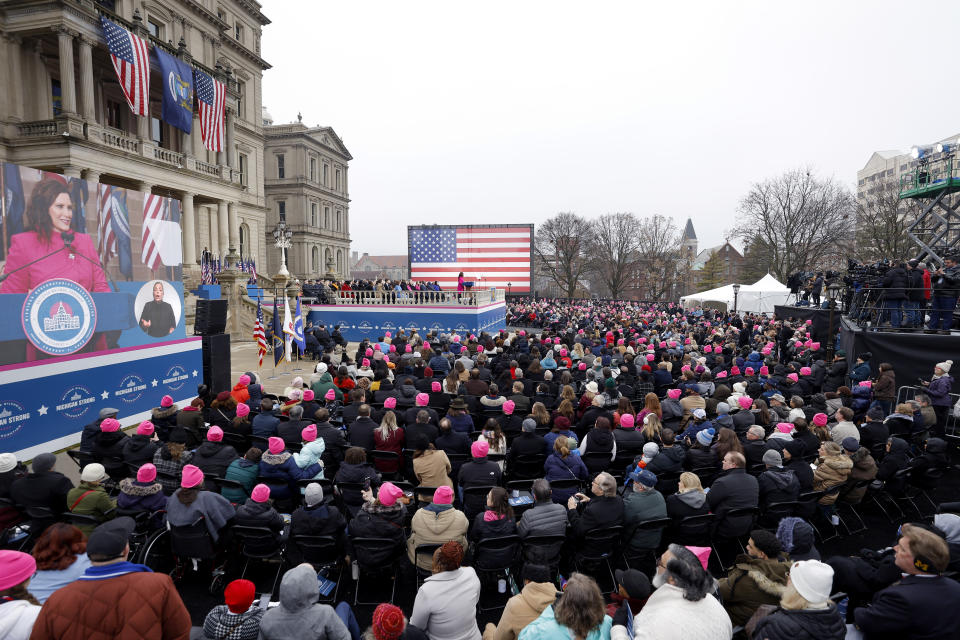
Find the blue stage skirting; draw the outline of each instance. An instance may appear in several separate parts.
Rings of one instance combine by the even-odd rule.
[[[182,407],[196,396],[197,385],[203,381],[202,360],[202,339],[198,337],[173,341],[162,344],[123,348],[99,354],[67,356],[52,362],[7,366],[0,369],[0,450],[14,452],[19,460],[28,460],[40,452],[62,449],[78,443],[83,426],[95,420],[101,408],[112,407],[119,410],[118,419],[125,428],[149,417],[152,407],[159,407],[163,395],[170,395]]]
[[[375,338],[387,331],[395,332],[401,328],[408,332],[416,329],[421,335],[429,331],[440,332],[456,332],[463,335],[485,331],[491,334],[505,328],[505,303],[501,301],[478,308],[422,305],[309,305],[306,321],[315,324],[323,323],[329,327],[340,325],[342,334],[347,341],[359,341],[365,338]]]

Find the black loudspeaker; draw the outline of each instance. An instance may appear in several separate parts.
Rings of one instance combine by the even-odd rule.
[[[214,395],[222,391],[228,391],[232,388],[231,381],[231,360],[230,337],[229,333],[216,335],[203,336],[202,341],[203,375],[203,381]]]
[[[207,336],[223,334],[225,328],[227,317],[228,300],[223,299],[202,299],[197,299],[196,306],[195,327],[194,335]]]

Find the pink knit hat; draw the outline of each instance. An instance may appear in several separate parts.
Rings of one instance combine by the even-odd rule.
[[[667,347],[667,343],[665,341],[661,341],[659,344],[659,348],[664,349]]]
[[[797,383],[799,378],[798,374],[794,373],[789,373],[786,377],[793,382]]]
[[[436,504],[452,504],[453,498],[453,491],[451,487],[444,485],[439,487],[435,490],[432,502]]]
[[[29,554],[18,551],[8,550],[0,550],[0,590],[6,590],[22,583],[33,576],[36,572],[36,560]]]
[[[651,362],[655,360],[655,358],[654,354],[650,353],[649,352],[646,356],[646,360],[649,362]]]
[[[331,401],[336,399],[336,394],[335,390],[331,388],[332,389],[328,389],[324,396],[327,401]]]
[[[814,351],[816,351],[820,349],[821,343],[815,341],[810,345],[810,349]]]
[[[385,399],[383,404],[385,409],[392,409],[396,407],[397,401],[396,397],[389,397]]]
[[[872,386],[872,381],[866,380],[859,382],[859,386],[869,388],[873,387]]]
[[[149,483],[154,482],[157,476],[157,468],[151,463],[145,463],[138,469],[136,477],[138,482]]]
[[[172,397],[168,395],[164,395],[161,400],[161,408],[167,408],[172,407],[174,403]]]
[[[290,391],[288,398],[290,400],[298,401],[302,399],[302,389],[296,388]]]
[[[370,364],[370,362],[368,358],[363,358],[361,362],[361,366],[369,368]]]
[[[137,426],[136,435],[144,435],[151,436],[155,433],[155,428],[152,422],[144,420]]]
[[[266,484],[260,483],[254,487],[251,493],[251,497],[254,502],[263,503],[270,499],[270,488]]]
[[[623,338],[619,338],[617,341],[617,345],[619,346],[623,346],[625,344],[625,340]]]
[[[408,344],[406,345],[405,346],[405,353],[412,353],[412,345]]]
[[[713,347],[710,345],[705,345],[703,348],[703,352],[706,353],[712,353],[713,351]]]
[[[823,413],[818,413],[813,416],[813,420],[814,425],[822,427],[826,426],[828,422],[828,416]]]
[[[742,396],[737,398],[737,402],[741,409],[746,410],[750,409],[753,403],[753,399],[748,396]]]
[[[676,347],[678,343],[676,341],[671,340],[669,343],[670,348],[674,348]]]
[[[508,400],[502,404],[502,409],[504,414],[508,415],[512,415],[516,405],[514,401]]]
[[[248,405],[244,403],[238,403],[236,410],[236,416],[241,418],[250,415],[250,409]]]
[[[120,428],[120,423],[114,418],[106,418],[101,422],[100,426],[101,432],[117,432]]]
[[[367,348],[365,351],[364,355],[367,357],[372,357],[373,355],[373,349],[371,348]]]
[[[794,429],[794,425],[791,423],[785,422],[777,423],[776,428],[779,432],[786,434],[791,433]]]
[[[635,424],[635,417],[631,414],[627,413],[620,416],[620,426],[625,429],[629,429],[634,428]]]
[[[373,346],[373,350],[376,352],[380,352],[381,350],[381,348],[379,343],[375,343]]]
[[[395,504],[399,498],[403,495],[403,491],[395,485],[389,482],[384,482],[380,487],[378,493],[378,499],[381,504],[385,506],[391,506]]]
[[[804,376],[808,376],[812,375],[812,369],[809,367],[801,367],[800,371],[800,375]]]
[[[221,442],[223,438],[224,433],[222,429],[218,426],[211,426],[207,433],[207,440],[213,442]]]
[[[667,392],[668,397],[674,400],[678,400],[683,392],[679,389],[669,389]]]
[[[391,353],[395,353],[396,351],[396,346],[392,344],[390,345],[389,346],[389,352]]]
[[[392,333],[390,331],[386,331],[388,332],[385,332],[384,337],[388,339],[392,337]]]
[[[722,371],[718,373],[716,377],[718,379],[722,379],[727,377],[728,375],[726,371]]]
[[[489,444],[485,441],[476,441],[471,446],[471,453],[472,457],[477,458],[481,458],[486,456],[489,452]]]
[[[268,450],[270,454],[278,454],[282,452],[285,448],[285,443],[283,439],[275,436],[268,439]]]
[[[310,425],[302,429],[301,433],[301,437],[304,442],[312,442],[316,440],[317,436],[317,429],[315,425]]]
[[[415,398],[416,406],[426,406],[429,402],[429,395],[426,393],[418,393]]]
[[[303,390],[302,399],[303,401],[308,402],[315,400],[315,394],[313,390],[309,389]]]
[[[751,367],[747,367],[743,373],[747,376],[753,376],[754,374],[754,369]]]
[[[430,349],[430,345],[429,342],[425,341],[423,343],[423,349],[425,350]]]
[[[250,378],[248,375],[244,374],[238,378],[238,383],[245,386],[250,384]]]
[[[443,389],[440,382],[435,380],[431,384],[431,391],[434,392],[439,392]]]
[[[768,376],[769,374],[769,369],[767,365],[764,365],[760,367],[760,372],[759,370],[760,375],[764,376]]]
[[[681,372],[687,371],[691,371],[691,366],[689,365],[683,365],[681,368]]]
[[[181,477],[181,488],[192,488],[198,486],[203,482],[204,476],[202,470],[196,466],[189,463],[182,468]]]
[[[685,548],[692,552],[697,558],[706,572],[707,570],[711,549],[710,547],[686,546]]]
[[[730,371],[731,375],[740,375],[741,372],[738,366],[735,365],[731,367]]]

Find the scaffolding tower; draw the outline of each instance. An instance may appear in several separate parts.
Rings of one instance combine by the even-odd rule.
[[[960,196],[954,195],[960,192],[960,165],[951,151],[940,153],[929,158],[920,157],[917,165],[912,171],[901,176],[899,195],[900,199],[913,199],[926,203],[922,211],[907,229],[908,237],[921,248],[920,261],[935,261],[942,266],[944,256],[957,253],[960,248]]]

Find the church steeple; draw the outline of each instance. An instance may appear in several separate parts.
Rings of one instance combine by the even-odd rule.
[[[682,248],[685,256],[692,260],[695,258],[698,252],[698,240],[693,226],[692,219],[688,217],[683,233],[682,240]]]

